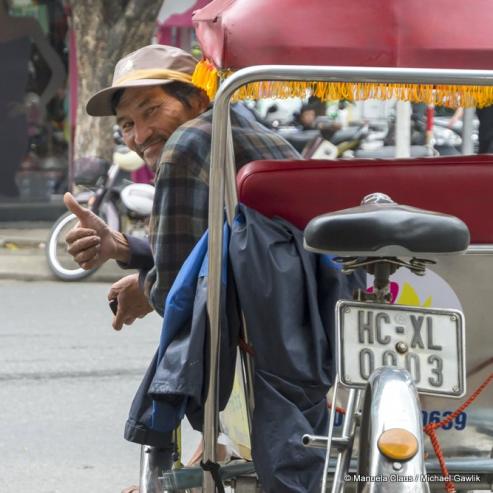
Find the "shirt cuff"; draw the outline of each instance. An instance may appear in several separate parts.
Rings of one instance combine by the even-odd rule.
[[[151,249],[148,240],[130,236],[124,235],[128,243],[130,257],[128,263],[117,261],[119,266],[124,269],[136,269],[148,271],[154,266],[154,261]]]

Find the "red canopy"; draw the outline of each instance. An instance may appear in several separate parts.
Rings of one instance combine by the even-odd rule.
[[[192,18],[204,57],[219,70],[234,70],[248,66],[266,64],[436,68],[493,69],[493,8],[491,0],[245,0],[213,0],[210,4],[195,12]]]
[[[193,20],[204,54],[216,67],[232,69],[261,64],[330,65],[355,66],[485,69],[493,69],[493,6],[490,0],[239,0],[215,0],[193,14]]]

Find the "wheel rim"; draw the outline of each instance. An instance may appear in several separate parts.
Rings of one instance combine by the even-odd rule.
[[[60,220],[53,230],[48,243],[48,256],[53,268],[56,272],[58,274],[69,277],[88,275],[91,271],[85,270],[79,267],[78,265],[67,252],[66,249],[65,236],[73,227],[78,220],[75,214],[70,214]]]

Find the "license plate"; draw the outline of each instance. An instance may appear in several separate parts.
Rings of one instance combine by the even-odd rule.
[[[337,318],[337,368],[340,380],[343,385],[359,388],[364,387],[374,369],[384,366],[393,366],[405,369],[411,374],[419,393],[432,395],[463,396],[465,392],[465,371],[464,318],[461,311],[393,305],[384,305],[345,301],[339,301],[336,308]]]

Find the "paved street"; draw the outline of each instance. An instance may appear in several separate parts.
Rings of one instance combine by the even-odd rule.
[[[111,315],[105,298],[110,284],[94,282],[79,283],[0,281],[0,295],[3,316],[0,334],[0,492],[5,493],[119,493],[122,488],[138,481],[140,447],[121,438],[131,400],[157,344],[160,330],[160,318],[153,314],[118,333],[111,329]],[[195,432],[185,431],[184,454],[186,458],[194,447],[197,439]]]

